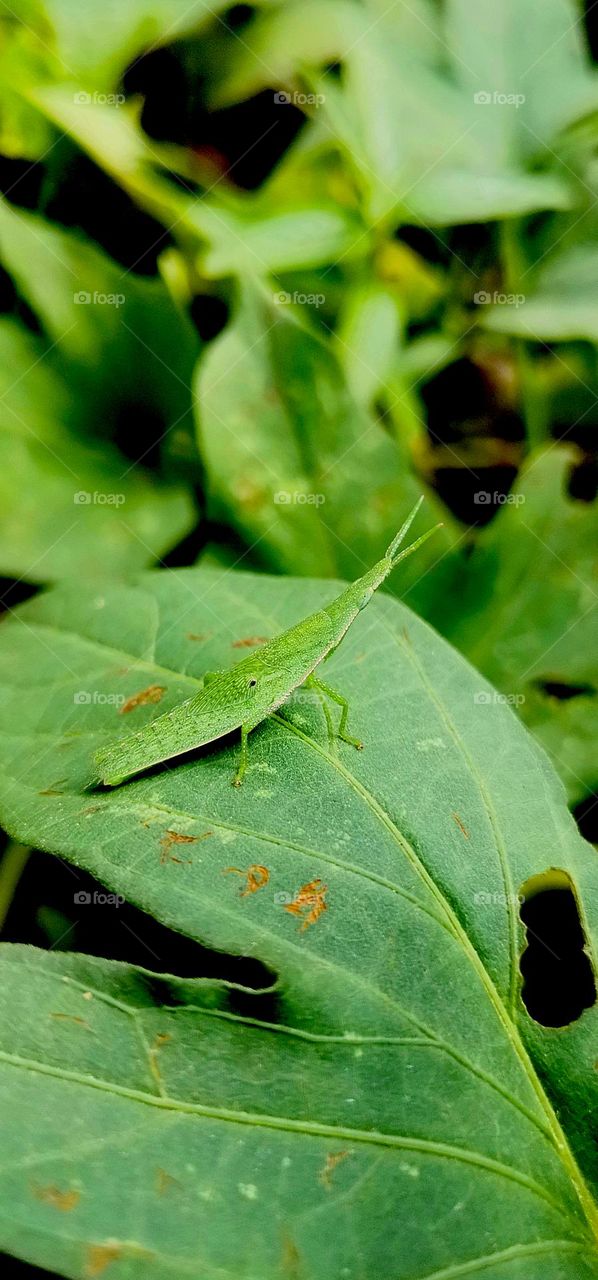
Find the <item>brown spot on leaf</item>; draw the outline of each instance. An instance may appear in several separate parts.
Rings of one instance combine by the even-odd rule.
[[[59,1020],[71,1022],[76,1025],[80,1026],[86,1030],[91,1032],[92,1028],[86,1020],[80,1017],[60,1012],[50,1012],[50,1017]]]
[[[281,1261],[283,1274],[289,1277],[289,1280],[299,1280],[300,1255],[297,1247],[294,1241],[286,1231],[283,1233],[282,1248],[282,1254]]]
[[[160,858],[161,866],[169,862],[174,862],[180,864],[192,865],[192,860],[179,858],[172,854],[171,850],[173,845],[180,844],[194,843],[212,834],[211,832],[206,832],[201,837],[180,833],[167,829],[160,842],[161,853]]]
[[[101,1245],[92,1245],[88,1247],[86,1260],[85,1275],[93,1277],[101,1275],[111,1263],[117,1260],[122,1254],[122,1246],[116,1242],[109,1241]]]
[[[52,784],[47,788],[38,792],[38,795],[43,796],[58,796],[65,793],[59,788],[69,780],[66,779],[60,779]]]
[[[169,1174],[166,1170],[161,1167],[156,1167],[156,1190],[159,1195],[164,1195],[172,1188],[182,1188],[183,1184],[175,1177]]]
[[[122,705],[119,709],[119,714],[127,714],[142,706],[159,703],[167,687],[153,684],[129,697]]]
[[[336,1153],[328,1153],[326,1159],[325,1165],[318,1175],[319,1181],[329,1192],[332,1188],[331,1175],[337,1166],[353,1154],[351,1150],[343,1150]]]
[[[329,888],[318,878],[306,884],[301,888],[292,902],[283,905],[284,910],[302,918],[301,931],[305,931],[309,926],[315,923],[327,908],[325,896]]]
[[[459,828],[466,839],[470,839],[470,833],[464,825],[460,817],[456,812],[452,812],[451,816]]]
[[[163,1091],[162,1079],[158,1065],[157,1057],[160,1050],[163,1046],[171,1040],[171,1036],[167,1033],[158,1033],[155,1037],[153,1045],[149,1049],[149,1059],[150,1069],[160,1093]]]
[[[248,647],[252,647],[268,643],[270,637],[262,636],[250,636],[241,638],[233,642],[232,647],[236,649]]]
[[[202,642],[208,639],[210,633],[197,633],[189,632],[185,634],[187,639],[196,642]]]
[[[63,1191],[57,1186],[52,1184],[45,1186],[35,1184],[32,1188],[33,1193],[37,1199],[44,1203],[48,1204],[62,1212],[71,1212],[77,1205],[80,1199],[80,1192],[76,1190]]]
[[[246,882],[246,887],[240,893],[241,897],[247,896],[256,892],[267,885],[269,878],[269,872],[267,868],[258,864],[253,864],[245,870],[234,867],[228,867],[223,870],[223,874],[235,874],[245,878]]]

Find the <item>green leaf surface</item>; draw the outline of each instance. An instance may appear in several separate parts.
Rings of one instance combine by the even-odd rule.
[[[557,132],[594,109],[598,101],[598,81],[586,61],[572,5],[563,0],[547,0],[539,14],[531,0],[521,3],[482,1],[477,21],[472,23],[469,5],[457,0],[444,6],[441,15],[426,6],[392,7],[372,19],[368,10],[357,5],[290,5],[259,15],[242,40],[233,46],[214,100],[228,102],[277,84],[293,92],[306,75],[316,95],[315,129],[331,150],[340,147],[360,186],[367,219],[418,221],[439,226],[521,215],[542,208],[566,209],[576,200],[566,172],[554,165]],[[316,78],[319,67],[340,61],[343,71]]]
[[[141,467],[134,467],[113,445],[77,435],[73,418],[82,415],[72,387],[47,344],[5,316],[0,321],[0,506],[2,513],[0,536],[0,574],[42,584],[68,575],[113,575],[143,567],[175,545],[186,533],[196,517],[192,500],[183,485],[163,482]]]
[[[338,358],[300,316],[319,303],[293,303],[291,294],[273,289],[268,293],[247,286],[241,293],[235,317],[198,364],[195,383],[199,446],[205,462],[216,514],[232,521],[267,566],[290,572],[355,577],[377,559],[422,491],[399,448],[379,423],[353,400]],[[407,562],[401,577],[402,588],[418,583],[436,563],[453,539],[451,527],[446,527],[414,559]],[[430,501],[414,527],[417,537],[430,523]],[[364,504],[364,476],[368,476],[368,501]],[[361,511],[358,526],[354,516],[357,507]]]
[[[0,224],[3,263],[21,296],[36,314],[47,335],[67,363],[70,386],[79,391],[83,424],[103,436],[111,434],[127,414],[143,413],[149,426],[158,417],[163,438],[168,438],[171,430],[181,436],[190,425],[192,371],[199,349],[199,340],[186,316],[175,305],[161,277],[143,277],[117,263],[81,235],[64,230],[36,214],[14,210],[7,202],[0,202]],[[149,443],[139,440],[138,455],[143,462]]]
[[[125,6],[117,0],[105,0],[100,21],[96,20],[92,9],[76,0],[44,0],[44,11],[50,24],[64,73],[83,80],[84,84],[97,90],[117,89],[126,66],[147,50],[175,40],[199,28],[225,5],[219,0],[196,0],[183,6],[176,0],[130,0]]]
[[[267,197],[249,195],[238,197],[225,188],[224,194],[201,194],[187,182],[178,187],[168,180],[163,170],[172,164],[172,154],[144,134],[134,113],[124,108],[117,110],[99,103],[77,104],[63,87],[52,86],[29,95],[40,111],[65,132],[139,204],[168,227],[188,252],[190,239],[198,255],[198,266],[211,279],[232,274],[260,276],[275,271],[316,266],[364,251],[368,242],[362,221],[352,211],[337,207],[329,197],[325,203],[300,201],[299,206],[273,208]]]
[[[479,1276],[486,1280],[590,1280],[598,1275],[590,1185],[598,1185],[588,1119],[595,1104],[596,1004],[558,1032],[534,1024],[521,1003],[518,960],[525,943],[516,896],[527,879],[556,866],[572,878],[589,949],[598,935],[598,878],[594,851],[580,838],[548,761],[508,708],[494,699],[483,679],[406,607],[381,595],[362,613],[327,666],[326,678],[350,698],[352,726],[366,747],[329,749],[321,707],[301,699],[252,734],[249,773],[241,791],[230,786],[238,743],[222,744],[109,793],[87,791],[92,751],[195,691],[205,670],[231,666],[240,640],[277,633],[335,596],[336,584],[198,569],[144,574],[135,584],[98,593],[64,586],[26,603],[0,630],[2,821],[15,838],[53,850],[174,929],[219,950],[259,959],[276,978],[277,1016],[267,1023],[240,1013],[232,989],[149,975],[97,960],[3,948],[0,1084],[3,1097],[0,1247],[70,1277],[107,1271],[113,1280],[201,1276],[208,1280],[414,1280]],[[312,921],[284,909],[317,879],[327,908]],[[152,684],[164,687],[162,702],[119,717],[118,703]],[[264,871],[257,891],[244,893],[254,868]],[[575,1149],[576,1163],[557,1118],[557,1102]]]
[[[583,338],[598,344],[598,316],[596,306],[596,295],[598,287],[598,251],[595,244],[585,243],[558,250],[534,275],[526,273],[520,287],[524,301],[516,305],[496,305],[487,308],[481,318],[487,328],[533,341],[569,341]]]
[[[595,737],[598,678],[598,503],[573,499],[567,491],[572,468],[579,459],[574,449],[553,445],[531,454],[509,499],[480,538],[466,566],[456,570],[452,588],[429,596],[426,615],[514,704],[550,754],[573,802],[579,801],[598,787]]]

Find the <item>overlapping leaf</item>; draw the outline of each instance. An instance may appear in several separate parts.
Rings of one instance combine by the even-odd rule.
[[[113,445],[79,435],[71,425],[81,408],[47,344],[22,329],[8,316],[0,321],[0,504],[3,513],[0,543],[0,573],[38,584],[74,574],[111,575],[141,567],[168,550],[187,532],[195,516],[191,498],[182,484],[163,484],[149,472],[133,466]]]
[[[425,612],[441,630],[503,692],[547,749],[574,803],[598,787],[594,742],[598,688],[598,613],[597,504],[572,498],[566,491],[576,457],[574,450],[554,445],[531,455],[516,487],[466,563],[458,571],[452,564],[454,592],[430,592]]]
[[[571,877],[590,948],[595,946],[598,917],[596,854],[580,839],[548,762],[516,719],[466,663],[399,602],[380,597],[362,614],[327,667],[327,678],[351,699],[351,723],[364,739],[364,751],[328,744],[321,708],[302,699],[254,733],[247,784],[239,791],[230,786],[237,744],[222,743],[110,793],[88,790],[93,748],[158,713],[149,703],[119,717],[118,704],[152,684],[163,688],[161,711],[197,688],[204,670],[231,665],[241,642],[277,632],[333,596],[335,585],[199,570],[146,574],[134,585],[97,594],[63,587],[28,603],[0,632],[2,821],[19,838],[51,849],[172,927],[217,949],[260,959],[275,976],[278,1018],[263,1025],[256,996],[251,1017],[240,1015],[234,990],[155,977],[98,961],[5,948],[2,961],[12,1014],[1,1019],[0,1081],[9,1103],[4,1124],[0,1246],[62,1274],[77,1276],[109,1264],[115,1278],[205,1275],[207,1280],[276,1280],[286,1272],[310,1280],[368,1276],[470,1276],[588,1280],[598,1272],[591,1227],[595,1156],[583,1136],[595,1091],[596,1004],[568,1028],[552,1032],[533,1023],[521,1004],[518,960],[524,941],[516,897],[524,883],[553,866]],[[310,918],[298,898],[308,884],[321,906]],[[579,1168],[559,1126],[555,1105],[567,1123]]]
[[[199,362],[195,385],[199,441],[217,514],[225,512],[269,566],[296,572],[358,576],[388,544],[422,488],[395,443],[375,419],[353,401],[339,363],[322,339],[297,317],[301,307],[294,308],[291,294],[246,288],[242,293],[235,319]],[[416,561],[406,563],[403,585],[417,582],[451,544],[451,531],[447,527]],[[368,501],[363,504],[363,480],[368,475]]]

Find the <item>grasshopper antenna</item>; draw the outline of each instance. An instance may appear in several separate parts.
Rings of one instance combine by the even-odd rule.
[[[385,559],[391,560],[393,569],[400,563],[402,559],[411,554],[431,537],[442,526],[441,522],[427,531],[414,542],[397,555],[397,553],[424,501],[424,495],[421,495],[418,501],[406,519],[385,553]]]

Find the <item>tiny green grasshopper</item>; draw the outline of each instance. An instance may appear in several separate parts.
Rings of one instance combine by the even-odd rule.
[[[233,785],[240,786],[247,768],[249,733],[278,708],[301,686],[314,689],[323,702],[329,733],[334,733],[326,696],[338,704],[342,710],[335,737],[360,749],[363,744],[347,733],[348,703],[344,697],[316,678],[314,671],[337,647],[357,615],[367,605],[375,591],[398,564],[423,544],[440,526],[433,527],[398,554],[398,548],[404,540],[422,502],[421,497],[380,561],[347,588],[327,606],[293,626],[228,671],[205,673],[202,687],[197,694],[155,719],[139,731],[100,750],[95,757],[100,778],[106,785],[117,786],[132,775],[215,740],[237,729],[241,729],[241,757]]]

